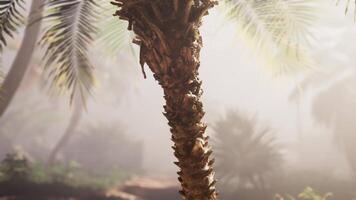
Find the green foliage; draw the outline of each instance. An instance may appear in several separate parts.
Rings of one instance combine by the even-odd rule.
[[[50,84],[51,91],[59,91],[59,93],[70,93],[72,101],[75,93],[79,93],[82,100],[85,101],[87,95],[91,93],[92,88],[96,82],[93,73],[93,67],[90,59],[91,47],[98,45],[107,53],[116,55],[119,51],[130,43],[130,38],[129,34],[126,30],[127,25],[112,16],[115,10],[110,1],[102,0],[66,0],[62,1],[54,0],[47,0],[45,5],[46,11],[44,18],[46,23],[45,30],[40,42],[45,51],[44,56],[46,74]]]
[[[214,138],[214,145],[217,163],[216,166],[217,174],[223,184],[230,184],[239,187],[245,187],[249,185],[258,188],[264,187],[264,178],[267,173],[277,169],[278,166],[281,166],[282,157],[277,146],[275,144],[275,138],[271,136],[269,127],[261,130],[257,129],[257,122],[256,118],[249,118],[236,111],[229,111],[225,118],[215,123],[214,128],[216,135]]]
[[[7,154],[5,159],[2,162],[0,168],[1,173],[0,174],[2,175],[1,178],[3,180],[13,180],[20,181],[27,180],[29,177],[30,173],[30,169],[28,161],[23,155],[16,153],[12,153],[14,154]]]
[[[328,200],[332,195],[332,193],[328,193],[324,195],[323,196],[319,194],[310,187],[307,187],[304,191],[299,194],[297,198],[294,197],[290,195],[286,195],[286,197],[284,197],[278,194],[275,196],[275,200]]]
[[[90,93],[94,80],[92,73],[93,68],[88,55],[90,46],[95,39],[97,32],[96,22],[99,18],[98,5],[94,0],[65,0],[61,1],[55,0],[47,0],[46,5],[46,14],[44,17],[48,23],[46,30],[40,42],[45,49],[44,57],[46,61],[45,66],[52,83],[52,88],[59,88],[60,92],[70,91],[72,101],[74,97],[74,93],[78,92],[82,95],[82,100],[85,100],[86,93]]]
[[[133,37],[127,29],[128,25],[126,21],[120,20],[113,16],[113,13],[115,13],[116,9],[109,1],[105,0],[99,0],[99,2],[102,7],[102,16],[98,26],[101,27],[98,34],[98,44],[102,46],[103,51],[109,56],[117,57],[121,50],[129,48],[132,50],[132,41]]]
[[[257,50],[260,55],[264,56],[268,66],[271,67],[274,72],[279,73],[292,72],[301,68],[312,67],[313,63],[308,51],[309,47],[309,42],[312,38],[312,25],[314,25],[317,19],[316,10],[318,6],[318,0],[295,0],[291,1],[281,0],[270,0],[266,1],[252,0],[225,0],[224,8],[227,12],[228,18],[237,23],[239,28],[239,33],[245,37]]]
[[[86,187],[96,189],[104,189],[114,185],[129,177],[129,175],[119,169],[112,169],[109,171],[96,173],[85,170],[76,162],[72,161],[69,165],[55,165],[50,167],[46,167],[41,164],[37,163],[32,166],[31,175],[31,181],[35,183],[61,183],[73,187]]]
[[[23,24],[24,18],[23,14],[21,13],[26,9],[24,8],[25,2],[24,0],[0,0],[0,52],[2,52],[5,45],[6,47],[7,43],[7,37],[9,37],[13,38],[15,33],[21,24]]]
[[[26,158],[17,154],[9,154],[3,161],[0,166],[0,181],[20,182],[25,181],[30,183],[39,184],[43,184],[58,183],[73,187],[81,187],[97,189],[104,189],[116,184],[128,178],[129,175],[118,169],[113,169],[109,171],[99,173],[95,173],[84,170],[76,163],[72,162],[68,165],[56,165],[51,167],[47,167],[40,163],[34,163],[30,164]]]

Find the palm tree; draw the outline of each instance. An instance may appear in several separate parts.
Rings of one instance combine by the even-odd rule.
[[[69,123],[60,139],[59,140],[51,151],[48,158],[47,164],[50,166],[54,164],[55,164],[57,157],[60,152],[69,142],[73,136],[75,132],[75,130],[79,124],[83,115],[84,109],[80,98],[78,97],[73,100],[73,104],[74,108],[73,107],[72,115],[69,121]]]
[[[84,107],[87,99],[85,92],[90,91],[90,87],[95,82],[91,72],[93,68],[91,62],[88,58],[89,48],[96,40],[100,40],[103,45],[111,46],[111,41],[106,40],[113,32],[120,42],[110,49],[113,52],[117,52],[122,46],[122,40],[127,38],[126,34],[118,33],[118,29],[112,30],[112,27],[106,27],[106,30],[111,30],[109,34],[102,33],[97,29],[98,24],[105,26],[112,25],[112,15],[106,14],[99,16],[98,12],[106,11],[112,9],[105,6],[99,6],[99,2],[88,0],[84,0],[68,1],[64,0],[60,1],[50,1],[48,0],[45,5],[46,11],[44,18],[46,24],[44,33],[40,42],[45,48],[46,67],[49,77],[53,79],[53,83],[52,88],[59,88],[62,92],[71,91],[71,99],[73,107],[71,118],[65,131],[50,153],[48,160],[49,165],[54,164],[59,153],[70,141],[75,133],[75,129],[79,123],[85,111]]]
[[[319,93],[317,97],[313,100],[313,104],[312,113],[315,120],[319,123],[331,128],[338,145],[342,150],[345,154],[345,156],[351,168],[353,175],[356,175],[356,157],[355,153],[356,149],[354,144],[355,138],[356,140],[355,128],[353,125],[353,120],[355,116],[353,109],[356,105],[354,101],[355,94],[353,88],[356,78],[355,73],[343,79],[338,81],[323,91]]]
[[[201,87],[202,83],[198,77],[199,61],[199,53],[202,46],[202,38],[199,32],[203,16],[207,15],[209,9],[218,4],[216,0],[190,0],[184,1],[172,0],[168,1],[128,0],[116,0],[112,3],[120,8],[114,15],[129,22],[128,30],[132,30],[137,35],[133,42],[140,46],[140,63],[144,74],[144,64],[148,66],[163,89],[166,102],[164,114],[168,120],[172,135],[174,153],[178,160],[177,164],[180,169],[178,173],[182,188],[181,194],[187,199],[203,200],[207,199],[212,200],[217,199],[213,168],[214,159],[210,158],[212,151],[208,143],[208,138],[205,134],[206,126],[202,121],[204,114],[202,103],[200,99],[202,92]],[[264,51],[266,47],[275,47],[271,50],[276,50],[276,45],[284,50],[275,52],[272,56],[280,56],[280,52],[287,52],[288,57],[295,57],[292,52],[297,52],[296,41],[300,39],[299,32],[295,34],[293,30],[306,23],[302,19],[308,21],[308,17],[300,17],[300,7],[289,12],[293,6],[306,6],[302,0],[298,3],[285,1],[244,1],[234,0],[228,2],[231,7],[231,15],[243,20],[246,32],[254,38],[258,37],[259,48]],[[267,11],[270,15],[263,12]],[[283,51],[288,49],[291,51]]]
[[[204,136],[206,126],[202,121],[204,114],[202,103],[200,99],[202,93],[201,86],[202,82],[198,79],[199,59],[199,55],[202,44],[202,39],[199,32],[199,28],[201,24],[202,17],[207,14],[208,10],[217,4],[215,0],[197,1],[188,0],[184,2],[180,1],[126,1],[118,0],[113,3],[121,8],[115,14],[121,18],[129,21],[129,29],[134,31],[137,36],[134,42],[140,45],[140,62],[142,69],[146,62],[154,74],[154,78],[159,82],[163,89],[166,102],[164,114],[168,119],[172,134],[173,148],[178,161],[176,163],[181,169],[178,173],[182,188],[181,193],[187,199],[192,200],[217,199],[212,167],[214,160],[210,158],[212,151],[208,144],[208,137]]]
[[[14,61],[2,84],[0,88],[0,94],[1,98],[0,105],[0,117],[4,114],[15,94],[21,83],[30,64],[31,59],[36,45],[37,39],[40,34],[42,13],[43,11],[43,4],[45,0],[34,0],[32,2],[27,25],[25,31],[23,41]],[[6,41],[9,36],[14,38],[14,33],[17,29],[23,22],[23,16],[20,10],[24,5],[24,0],[1,0],[0,3],[1,10],[0,11],[0,49],[2,53],[3,48],[7,43]]]
[[[228,111],[225,117],[215,123],[213,127],[215,134],[213,139],[217,160],[217,173],[224,186],[234,186],[234,189],[239,188],[243,188],[247,186],[251,186],[258,189],[265,189],[265,176],[270,172],[277,169],[283,161],[280,149],[276,144],[276,140],[270,128],[258,129],[258,122],[256,117],[248,117],[237,111]]]
[[[41,33],[42,18],[52,18],[56,16],[49,15],[54,12],[51,8],[43,6],[47,0],[33,0],[30,8],[29,15],[26,20],[23,14],[27,2],[23,0],[0,0],[0,54],[7,45],[9,38],[15,38],[17,29],[24,24],[26,25],[23,41],[15,59],[10,68],[10,71],[6,74],[0,71],[1,84],[0,91],[1,100],[0,103],[0,117],[4,114],[10,104],[20,85],[30,65],[30,63],[34,50],[37,45],[37,40]],[[108,35],[102,30],[103,34],[94,39],[104,38],[102,41],[103,44],[109,46],[114,53],[118,48],[118,46],[122,46],[123,40],[128,37],[123,33],[118,32],[121,27],[117,25],[115,29],[111,30]],[[114,43],[111,47],[107,38],[114,33],[119,43]],[[106,30],[110,29],[109,25],[111,25],[113,20],[107,20],[111,23],[104,24]],[[100,8],[97,6],[90,10],[97,12]],[[108,18],[108,14],[104,14],[101,19]],[[94,29],[88,29],[87,32],[94,32]],[[75,24],[76,30],[81,25]],[[64,3],[66,1],[58,1]],[[72,31],[71,34],[77,31]],[[75,12],[71,14],[77,13]]]
[[[44,6],[45,0],[39,0],[41,1],[34,0],[32,3],[30,12],[22,44],[15,60],[10,68],[9,72],[6,76],[0,90],[1,91],[0,112],[0,116],[2,116],[10,104],[20,85],[30,64],[31,58],[37,43],[37,39],[40,34],[42,18],[49,19],[53,19],[52,17],[53,10],[49,9],[44,10],[44,8],[50,8]],[[0,27],[0,46],[1,52],[7,44],[7,39],[10,37],[15,37],[15,33],[20,26],[24,24],[25,18],[22,13],[25,8],[25,2],[22,0],[13,0],[9,1],[1,0],[1,9],[0,16],[1,20]],[[54,162],[60,150],[69,142],[72,137],[73,130],[74,130],[80,120],[83,111],[81,99],[77,98],[70,121],[63,135],[50,154],[48,161],[50,163]],[[98,39],[102,38],[105,39],[109,36],[104,33]],[[114,53],[118,48],[118,44],[114,44],[115,48],[111,49]],[[110,45],[108,41],[102,40],[103,45]],[[73,23],[76,29],[82,25]],[[102,9],[97,6],[91,10],[97,10]],[[123,33],[119,38],[127,39]],[[79,9],[78,9],[71,14],[77,14]],[[94,28],[88,32],[93,32],[94,36]],[[103,18],[109,16],[104,14]],[[74,35],[75,31],[69,33]],[[117,28],[121,28],[121,26],[116,26]],[[115,29],[113,32],[118,33]],[[76,105],[80,103],[80,107]],[[108,23],[110,26],[110,19]],[[75,63],[72,60],[71,63]]]

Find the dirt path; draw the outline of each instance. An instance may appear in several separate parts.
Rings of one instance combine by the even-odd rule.
[[[131,180],[127,182],[123,185],[117,188],[112,189],[107,192],[107,196],[112,197],[119,197],[126,200],[180,200],[181,198],[178,193],[179,187],[174,179],[173,180],[168,178],[158,177],[160,178],[154,177],[150,178],[150,177],[136,178]]]

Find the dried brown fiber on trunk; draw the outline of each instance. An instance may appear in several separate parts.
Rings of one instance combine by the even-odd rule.
[[[180,169],[178,173],[182,188],[181,194],[188,200],[213,200],[217,199],[215,188],[214,172],[212,167],[214,160],[210,158],[212,151],[208,144],[208,137],[204,135],[206,126],[202,121],[204,114],[202,103],[200,99],[202,93],[201,82],[198,77],[198,69],[200,65],[199,56],[202,43],[202,39],[198,30],[201,24],[201,20],[203,16],[208,14],[208,10],[218,3],[214,0],[116,0],[112,3],[120,8],[115,15],[129,22],[128,30],[134,30],[136,37],[133,42],[140,45],[140,61],[142,68],[146,62],[152,71],[155,78],[163,88],[166,102],[164,114],[168,120],[168,123],[171,128],[174,153],[178,160],[176,163]]]

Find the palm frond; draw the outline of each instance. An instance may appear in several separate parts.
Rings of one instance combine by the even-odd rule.
[[[116,9],[109,1],[105,0],[99,0],[100,4],[103,8],[103,13],[99,25],[101,28],[98,34],[98,44],[102,46],[106,54],[112,56],[116,56],[122,50],[128,48],[126,47],[131,47],[132,42],[131,41],[133,38],[127,30],[128,25],[126,21],[119,20],[111,14],[115,13]]]
[[[309,42],[312,38],[312,31],[311,29],[317,18],[316,12],[317,4],[317,0],[224,0],[228,18],[237,23],[242,32],[258,51],[262,55],[266,56],[271,65],[277,73],[284,72],[293,71],[302,67],[311,67],[312,60],[307,52]]]
[[[76,92],[80,92],[83,101],[86,99],[85,95],[91,92],[92,87],[94,83],[94,78],[92,72],[93,68],[88,55],[90,47],[98,31],[96,26],[96,22],[99,17],[98,7],[100,8],[98,4],[93,0],[49,0],[46,2],[47,12],[44,18],[49,23],[41,40],[40,43],[45,49],[44,57],[45,59],[45,68],[51,82],[51,88],[59,88],[61,93],[62,92],[70,91],[72,101]]]
[[[0,53],[7,44],[7,38],[9,37],[13,38],[14,37],[14,33],[16,33],[18,28],[24,21],[24,17],[22,13],[25,9],[24,6],[26,1],[22,0],[0,0]]]

